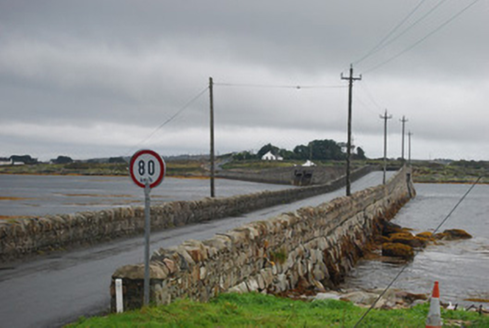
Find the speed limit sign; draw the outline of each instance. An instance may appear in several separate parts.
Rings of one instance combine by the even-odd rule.
[[[151,150],[140,150],[132,156],[129,167],[130,175],[134,183],[139,187],[144,188],[145,202],[145,244],[144,257],[145,261],[144,280],[144,305],[148,305],[150,297],[150,274],[149,265],[151,221],[150,214],[150,193],[151,189],[159,185],[163,180],[166,169],[165,164],[161,156]]]
[[[153,188],[159,185],[162,181],[165,175],[166,167],[162,157],[155,152],[151,150],[140,150],[132,156],[129,168],[130,175],[135,184],[142,188],[145,188],[146,184],[149,183],[149,188]]]

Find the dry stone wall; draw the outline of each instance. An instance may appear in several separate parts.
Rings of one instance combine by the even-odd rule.
[[[186,297],[197,300],[206,301],[221,292],[246,292],[251,291],[279,293],[300,286],[313,286],[319,289],[339,283],[362,254],[362,250],[378,228],[379,220],[390,219],[397,210],[414,195],[409,168],[403,168],[386,184],[360,191],[349,197],[341,197],[314,208],[306,207],[292,213],[285,213],[267,220],[254,222],[204,241],[189,240],[178,246],[167,249],[160,249],[153,254],[150,264],[150,300],[157,304],[165,304],[177,299]],[[114,281],[119,278],[123,280],[124,309],[139,308],[143,301],[144,264],[122,266],[113,274],[111,287],[112,309],[115,310]]]
[[[122,237],[143,234],[144,230],[144,207],[115,208],[99,211],[82,212],[70,214],[11,220],[0,220],[0,261],[5,262],[15,260],[45,252],[86,245],[90,245]],[[227,217],[309,197],[334,190],[345,185],[344,176],[327,184],[300,188],[294,188],[272,192],[268,191],[226,198],[207,198],[196,201],[182,201],[170,202],[151,206],[152,231],[156,231],[172,227]],[[364,167],[354,172],[352,180],[360,177],[378,168],[375,167]]]

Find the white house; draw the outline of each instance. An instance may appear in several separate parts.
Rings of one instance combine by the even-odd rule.
[[[274,155],[271,151],[270,151],[263,155],[261,159],[264,160],[269,160],[273,161],[277,160],[279,161],[283,160],[283,157]]]
[[[301,165],[304,167],[310,167],[315,166],[317,165],[313,162],[309,160],[308,160],[303,164]]]

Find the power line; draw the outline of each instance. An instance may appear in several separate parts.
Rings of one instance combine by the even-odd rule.
[[[370,113],[378,115],[377,114],[379,113],[375,111],[375,110],[370,107],[370,105],[366,104],[358,94],[357,92],[354,96],[355,100],[359,102],[363,107],[364,108],[370,112]]]
[[[161,124],[152,132],[144,139],[137,144],[137,145],[132,148],[134,150],[130,152],[131,153],[136,149],[146,142],[155,135],[157,131],[158,131],[163,127],[172,121],[199,98],[210,88],[206,87],[190,100],[185,104],[170,117]]]
[[[374,53],[379,51],[382,49],[395,41],[412,29],[413,27],[417,25],[437,9],[444,3],[446,2],[446,0],[442,0],[430,10],[413,23],[410,25],[399,34],[395,37],[384,44],[381,48],[374,52]]]
[[[380,106],[373,96],[368,87],[366,83],[364,82],[365,83],[361,83],[360,86],[366,93],[368,97],[372,103],[373,104],[379,109],[382,110],[382,106]]]
[[[368,52],[362,57],[354,62],[354,64],[357,64],[361,62],[375,53],[376,53],[385,47],[388,44],[384,44],[384,42],[394,34],[419,8],[426,0],[421,0],[415,8],[403,19],[380,41]]]
[[[317,85],[274,85],[256,84],[252,84],[230,83],[214,83],[215,86],[239,87],[260,88],[275,88],[298,89],[313,89],[340,88],[346,88],[346,86],[342,85],[328,85],[330,86],[324,85],[325,86]]]
[[[369,73],[379,68],[396,59],[402,55],[415,47],[436,33],[454,20],[461,15],[480,0],[475,0],[447,20],[431,32],[429,33],[419,40],[392,57],[371,68],[366,70],[363,74]]]

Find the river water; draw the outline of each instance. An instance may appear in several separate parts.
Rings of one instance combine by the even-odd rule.
[[[472,239],[456,241],[444,241],[438,245],[430,245],[416,255],[415,259],[409,264],[391,288],[405,290],[410,292],[430,294],[435,280],[440,282],[440,301],[456,303],[467,306],[475,302],[465,300],[468,298],[489,299],[489,185],[476,185],[440,228],[438,232],[448,229],[462,229],[473,235]],[[404,227],[412,228],[414,233],[433,230],[446,218],[457,203],[469,189],[471,185],[459,184],[414,184],[418,195],[403,207],[392,222],[396,223]],[[385,288],[401,270],[402,265],[391,264],[378,261],[361,261],[346,279],[344,287],[366,289]],[[488,307],[489,303],[485,303],[483,307]]]

